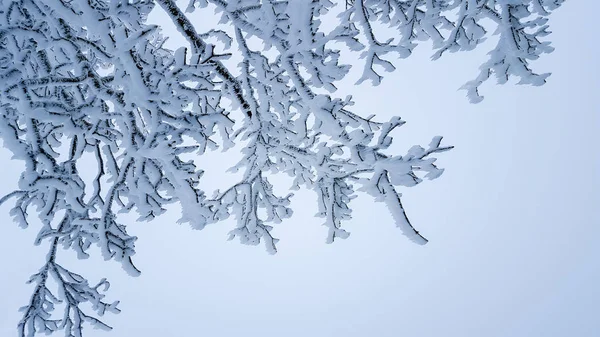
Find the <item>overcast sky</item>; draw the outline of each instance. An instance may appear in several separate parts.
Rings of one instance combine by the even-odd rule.
[[[381,86],[374,89],[367,84],[341,87],[338,96],[355,95],[355,111],[367,115],[375,112],[381,121],[397,114],[407,121],[394,137],[402,151],[415,144],[427,145],[433,136],[442,135],[455,150],[439,155],[438,165],[446,169],[441,178],[402,190],[405,207],[415,227],[431,241],[427,246],[417,246],[401,235],[384,206],[363,195],[353,201],[354,218],[344,224],[352,236],[331,245],[324,244],[327,230],[316,217],[316,197],[307,192],[296,193],[294,217],[275,228],[274,235],[280,239],[278,255],[268,255],[263,246],[253,247],[225,240],[233,222],[218,223],[198,232],[177,224],[177,211],[150,223],[129,223],[128,232],[139,237],[135,259],[143,274],[137,278],[128,277],[117,263],[94,258],[76,262],[68,251],[60,251],[60,258],[93,282],[105,276],[113,283],[107,298],[121,300],[122,314],[106,316],[106,322],[115,328],[111,333],[87,330],[84,337],[169,336],[354,337],[377,336],[469,337],[600,336],[600,246],[597,241],[600,234],[600,153],[597,148],[600,131],[600,78],[596,22],[600,7],[598,0],[569,1],[551,16],[551,40],[556,51],[533,64],[537,71],[554,73],[543,87],[484,85],[485,101],[473,106],[457,88],[473,77],[487,50],[455,54],[437,61],[429,62],[430,51],[424,45],[410,58],[399,63],[397,72],[388,75]],[[21,230],[8,217],[9,205],[0,206],[3,243],[0,247],[0,336],[15,336],[20,314],[16,310],[28,302],[32,287],[24,283],[42,265],[47,247],[32,247],[37,228]],[[2,180],[0,195],[14,190],[22,166],[0,148]],[[219,181],[213,161],[205,161],[209,180]]]

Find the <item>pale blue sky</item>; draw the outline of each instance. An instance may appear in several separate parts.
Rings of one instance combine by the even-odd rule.
[[[456,54],[430,63],[430,51],[423,45],[375,90],[367,85],[340,88],[340,96],[351,90],[356,99],[356,112],[375,113],[383,120],[397,114],[408,122],[395,136],[401,150],[416,144],[426,145],[434,135],[444,135],[446,143],[457,148],[440,156],[439,165],[447,170],[440,179],[403,190],[405,206],[414,225],[431,240],[427,246],[416,246],[402,236],[384,206],[363,195],[354,201],[354,219],[345,223],[351,238],[326,246],[326,231],[316,213],[315,197],[306,191],[297,194],[294,217],[275,228],[275,236],[281,239],[277,256],[268,255],[262,246],[251,247],[224,240],[232,222],[219,223],[197,232],[175,223],[178,214],[169,214],[152,223],[130,224],[129,233],[138,236],[136,261],[143,273],[138,279],[127,276],[116,263],[93,259],[71,264],[93,281],[106,276],[113,284],[108,298],[121,300],[122,314],[105,317],[114,332],[87,331],[85,337],[165,336],[358,337],[370,336],[451,337],[519,337],[600,336],[600,280],[600,217],[597,212],[600,199],[600,155],[596,146],[600,132],[600,76],[595,22],[600,6],[596,0],[569,1],[551,16],[551,40],[557,51],[534,63],[539,72],[554,72],[544,87],[484,85],[485,101],[471,106],[457,87],[474,76],[486,49],[472,54]],[[0,336],[13,336],[20,316],[16,309],[28,301],[31,288],[23,283],[41,266],[46,247],[32,247],[36,229],[21,230],[10,221],[6,204],[0,208],[4,242],[0,247],[0,286],[4,293],[0,302]],[[3,168],[0,195],[15,189],[21,163],[11,161],[6,150],[0,149]],[[68,261],[70,253],[60,251]]]

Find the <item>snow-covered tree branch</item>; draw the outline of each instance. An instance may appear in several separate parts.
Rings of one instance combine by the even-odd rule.
[[[106,260],[116,259],[131,276],[141,273],[132,262],[137,238],[128,234],[126,224],[119,222],[118,212],[137,211],[140,220],[151,220],[165,212],[167,204],[181,205],[181,221],[199,229],[233,215],[238,225],[229,234],[246,244],[264,243],[269,252],[276,253],[278,239],[271,234],[273,226],[291,216],[293,194],[277,195],[269,176],[282,173],[293,177],[293,189],[304,188],[314,191],[318,197],[317,214],[328,229],[327,242],[349,237],[342,224],[351,218],[352,200],[359,190],[386,204],[402,233],[415,243],[425,244],[427,240],[410,223],[401,202],[399,188],[439,177],[443,171],[435,166],[435,154],[452,148],[442,144],[442,137],[434,137],[428,147],[414,146],[405,154],[391,153],[392,133],[405,122],[396,116],[389,121],[376,121],[374,111],[352,111],[352,98],[336,98],[336,83],[346,78],[352,66],[339,63],[341,54],[358,52],[362,78],[378,85],[383,79],[382,71],[392,71],[398,59],[408,57],[420,41],[432,41],[435,60],[448,52],[474,49],[493,32],[499,40],[475,78],[463,86],[472,102],[480,101],[479,87],[494,74],[500,84],[515,76],[522,84],[542,85],[549,74],[535,74],[529,63],[553,49],[542,38],[548,34],[547,18],[564,0],[348,0],[338,3],[327,0],[192,0],[184,4],[171,0],[0,0],[0,138],[16,159],[26,162],[17,190],[1,198],[0,203],[14,202],[10,213],[20,226],[40,225],[35,244],[49,244],[46,262],[29,280],[36,286],[18,327],[20,336],[64,330],[67,336],[81,336],[83,324],[110,329],[99,317],[107,311],[118,312],[117,303],[103,301],[109,282],[103,279],[92,287],[86,278],[60,265],[58,246],[73,250],[84,260],[96,245]],[[243,171],[240,180],[209,197],[199,186],[205,168],[200,159],[205,151],[219,147],[227,149],[243,143],[243,159],[232,169]],[[146,23],[151,10],[162,11],[189,43],[174,51],[166,49],[160,27]],[[188,15],[192,11],[219,12],[222,26],[202,33]],[[94,179],[84,179],[81,169],[91,157],[95,166]],[[81,303],[89,303],[95,313],[84,312]],[[56,316],[56,304],[65,309],[62,315]],[[59,286],[51,291],[48,279]]]

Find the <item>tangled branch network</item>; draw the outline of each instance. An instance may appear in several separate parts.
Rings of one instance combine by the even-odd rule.
[[[540,39],[547,35],[547,15],[564,1],[560,0],[348,0],[339,4],[328,0],[190,0],[186,5],[170,0],[0,0],[0,136],[5,147],[26,164],[15,191],[0,199],[0,203],[14,202],[9,214],[24,228],[34,221],[39,230],[35,244],[50,243],[45,264],[29,279],[35,288],[18,327],[20,337],[64,330],[67,336],[81,336],[84,323],[110,330],[99,318],[106,312],[118,312],[117,303],[105,301],[106,279],[93,285],[84,277],[62,266],[57,259],[58,245],[76,252],[80,258],[87,258],[93,245],[99,247],[104,258],[119,261],[130,275],[140,274],[132,261],[135,239],[117,217],[118,212],[136,211],[142,220],[151,220],[165,212],[167,204],[179,204],[183,212],[180,221],[199,229],[234,215],[238,225],[229,234],[247,245],[263,242],[270,253],[276,252],[277,239],[272,236],[272,225],[292,216],[291,195],[277,196],[268,175],[285,172],[294,178],[292,187],[310,189],[318,195],[318,212],[328,230],[327,243],[348,236],[341,223],[351,217],[350,203],[359,189],[385,203],[403,234],[419,245],[428,241],[408,222],[397,188],[439,177],[443,171],[435,166],[434,154],[450,149],[436,136],[427,147],[414,146],[404,155],[389,153],[393,131],[404,123],[399,117],[383,123],[350,110],[351,99],[333,98],[337,82],[345,78],[351,66],[339,62],[341,53],[359,52],[364,67],[360,81],[369,80],[376,85],[382,80],[381,70],[393,71],[395,59],[408,57],[419,41],[431,41],[437,58],[445,53],[473,49],[491,33],[498,34],[498,41],[476,78],[463,86],[472,102],[480,102],[479,86],[494,75],[501,84],[514,76],[524,84],[542,85],[549,74],[535,74],[528,64],[552,48]],[[203,171],[199,160],[207,149],[228,148],[243,142],[243,159],[234,167],[244,173],[238,182],[209,197],[198,187]],[[151,10],[163,11],[189,43],[175,51],[167,50],[159,27],[146,23]],[[220,14],[223,30],[198,31],[188,12],[213,10]],[[82,158],[95,158],[95,177],[87,181],[81,174]],[[340,14],[324,29],[320,19],[332,11]],[[377,29],[393,32],[394,37],[383,41]],[[194,153],[196,160],[183,159]]]

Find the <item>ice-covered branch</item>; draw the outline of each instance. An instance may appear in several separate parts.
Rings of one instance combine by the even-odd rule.
[[[21,337],[29,337],[39,333],[50,334],[59,330],[64,330],[66,336],[82,336],[83,323],[89,323],[92,327],[110,331],[111,327],[99,319],[85,312],[81,307],[81,303],[89,303],[92,309],[98,316],[102,316],[107,312],[117,313],[121,310],[117,309],[118,301],[110,303],[104,301],[104,292],[108,290],[110,285],[106,279],[102,279],[94,286],[90,286],[84,277],[65,268],[56,262],[57,248],[60,241],[60,235],[54,235],[51,242],[46,262],[38,272],[32,275],[28,283],[34,283],[35,287],[29,303],[20,309],[24,314],[18,325],[18,332]],[[56,230],[57,234],[65,230],[71,216],[67,213]],[[64,306],[62,318],[53,318],[52,315],[58,306]],[[54,292],[48,287],[50,278],[59,288]]]
[[[413,49],[422,41],[431,40],[435,52],[431,59],[438,59],[446,52],[468,51],[474,49],[492,34],[499,35],[497,47],[490,51],[488,60],[481,66],[479,75],[473,80],[468,82],[463,86],[471,102],[479,102],[484,98],[479,95],[478,88],[494,73],[500,83],[505,83],[511,75],[518,79],[520,84],[542,85],[549,74],[536,74],[530,68],[530,61],[535,60],[542,54],[551,52],[553,48],[549,46],[549,42],[542,42],[541,38],[549,34],[547,22],[550,13],[562,4],[564,0],[437,0],[430,1],[420,0],[357,0],[349,2],[347,10],[341,14],[341,25],[350,25],[358,29],[358,35],[365,44],[365,50],[362,55],[366,62],[361,80],[370,79],[376,85],[383,79],[374,66],[378,66],[389,71],[394,69],[393,62],[380,57],[393,51],[401,58],[409,56]],[[387,26],[388,36],[393,36],[384,43],[378,41],[375,24]]]
[[[305,188],[316,193],[319,202],[314,206],[327,228],[326,241],[349,237],[342,223],[351,219],[352,201],[361,190],[386,204],[395,223],[408,238],[421,245],[427,242],[409,221],[401,201],[401,189],[441,176],[434,155],[452,148],[441,145],[441,137],[434,137],[428,148],[413,146],[404,156],[391,152],[394,132],[405,123],[398,116],[379,122],[370,111],[352,111],[352,97],[336,98],[337,83],[345,79],[352,66],[339,63],[343,53],[362,52],[362,80],[369,79],[377,85],[383,77],[380,69],[392,71],[397,58],[408,57],[421,40],[431,40],[437,58],[446,53],[476,48],[495,29],[499,41],[475,80],[464,85],[472,101],[479,101],[478,87],[494,73],[501,84],[513,76],[525,84],[541,85],[547,76],[533,73],[529,62],[552,50],[542,39],[547,33],[547,17],[563,0],[348,0],[338,4],[327,0],[297,1],[273,0],[190,0],[184,12],[176,0],[97,0],[91,1],[15,0],[0,2],[0,136],[5,147],[26,164],[15,191],[0,198],[0,204],[14,202],[10,212],[18,226],[38,228],[35,244],[51,244],[46,262],[30,281],[36,286],[19,328],[21,336],[64,330],[68,336],[81,336],[82,324],[109,327],[82,309],[82,303],[89,303],[98,316],[107,311],[117,312],[116,305],[103,302],[104,280],[94,287],[82,276],[66,269],[55,258],[58,244],[85,260],[97,248],[104,258],[117,260],[130,275],[141,274],[133,262],[136,237],[128,234],[127,225],[119,221],[119,212],[138,212],[139,221],[150,221],[167,211],[169,203],[181,206],[181,221],[198,230],[234,215],[236,223],[229,236],[249,245],[264,243],[269,252],[276,253],[278,240],[272,235],[274,226],[292,215],[293,194],[280,195],[272,175],[287,174],[293,179],[291,189]],[[221,146],[224,150],[241,148],[242,158],[233,169],[243,171],[239,180],[211,197],[200,186],[205,167],[202,154]],[[188,42],[174,51],[165,48],[161,28],[147,23],[147,17],[157,4]],[[222,15],[221,25],[201,33],[188,13],[198,10],[207,16],[212,8]],[[52,317],[56,305],[65,306],[63,317]],[[48,279],[58,285],[58,291],[50,290]]]
[[[192,51],[200,57],[201,63],[205,63],[214,67],[215,72],[219,74],[231,89],[234,96],[248,117],[252,117],[252,111],[243,94],[240,85],[223,63],[212,59],[212,52],[196,31],[193,25],[177,5],[174,0],[156,0],[164,9],[169,15],[179,30],[186,38],[192,47]]]

